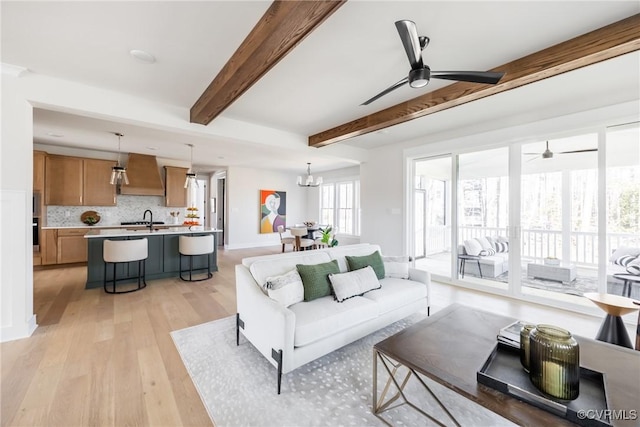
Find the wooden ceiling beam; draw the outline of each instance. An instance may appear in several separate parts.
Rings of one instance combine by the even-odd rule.
[[[308,146],[321,147],[402,123],[437,112],[503,92],[628,53],[640,50],[640,13],[630,17],[492,69],[491,71],[502,71],[507,73],[497,85],[490,85],[458,82],[399,104],[308,137]]]
[[[347,0],[317,0],[297,1],[275,0],[232,56],[190,110],[190,122],[207,125],[264,75],[308,35],[343,4]]]

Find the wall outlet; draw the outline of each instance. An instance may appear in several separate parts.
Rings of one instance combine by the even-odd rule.
[[[71,213],[69,210],[66,210],[65,213],[65,217],[68,217],[66,218],[70,217]]]

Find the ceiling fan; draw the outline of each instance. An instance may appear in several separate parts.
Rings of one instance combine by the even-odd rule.
[[[504,76],[503,72],[458,71],[432,71],[429,66],[423,63],[422,54],[422,50],[429,44],[429,38],[424,36],[418,36],[416,25],[413,21],[407,20],[401,20],[394,23],[397,29],[405,49],[411,67],[408,76],[364,102],[360,105],[367,105],[407,83],[413,88],[420,88],[426,86],[432,78],[470,82],[476,83],[495,84]]]
[[[544,152],[540,153],[524,153],[522,154],[529,155],[533,155],[540,156],[544,159],[546,159],[553,158],[554,154],[571,154],[576,153],[591,152],[598,151],[597,148],[589,149],[576,150],[560,152],[556,153],[552,152],[549,148],[549,141],[546,141],[546,148]]]

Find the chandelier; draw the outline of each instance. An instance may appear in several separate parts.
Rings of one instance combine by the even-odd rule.
[[[128,185],[129,183],[125,167],[121,166],[120,162],[121,154],[121,139],[124,135],[120,133],[116,132],[114,133],[118,138],[118,155],[117,162],[116,166],[112,166],[112,171],[110,179],[110,184],[113,185],[121,184]]]
[[[298,186],[305,187],[316,187],[320,186],[323,182],[323,178],[321,177],[317,177],[314,183],[314,177],[311,175],[310,166],[311,163],[307,163],[307,175],[306,179],[303,184],[303,179],[302,175],[297,177],[297,182]]]
[[[185,144],[190,147],[191,152],[190,161],[190,167],[187,173],[186,172],[186,177],[184,185],[184,188],[191,188],[198,187],[197,178],[196,180],[197,176],[193,171],[193,144]]]

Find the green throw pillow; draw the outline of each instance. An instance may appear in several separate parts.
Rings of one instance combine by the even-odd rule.
[[[385,276],[385,270],[383,261],[380,254],[378,251],[366,256],[345,256],[350,271],[352,271],[371,266],[376,274],[378,279],[383,279]]]
[[[329,274],[336,274],[340,273],[337,261],[333,259],[333,261],[321,264],[309,265],[297,264],[296,267],[302,279],[304,290],[304,301],[309,301],[326,296],[331,295],[331,284],[329,278],[328,279]]]

